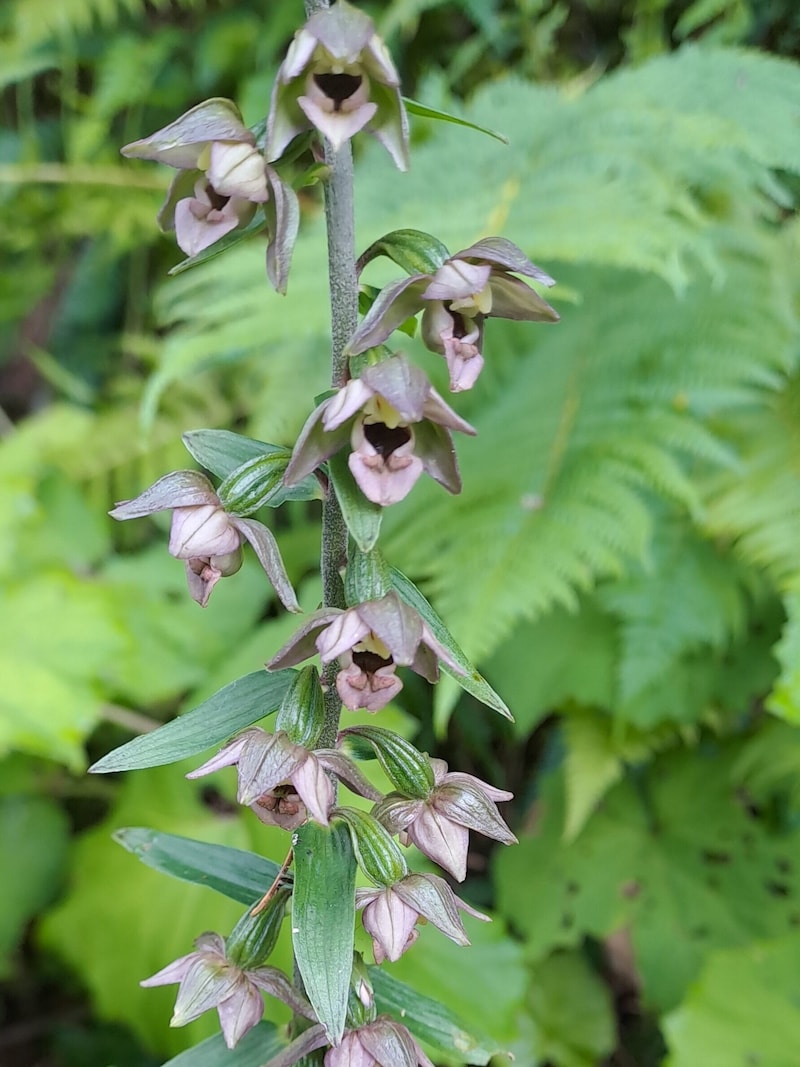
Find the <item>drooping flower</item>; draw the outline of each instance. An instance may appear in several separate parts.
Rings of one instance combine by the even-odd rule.
[[[404,171],[408,165],[408,122],[400,93],[397,71],[370,18],[343,0],[333,6],[316,12],[297,33],[279,70],[273,91],[267,126],[266,152],[270,160],[278,158],[291,140],[305,129],[315,128],[329,140],[335,149],[363,129],[375,135],[388,150],[397,166]]]
[[[427,799],[411,798],[393,792],[377,805],[374,814],[392,833],[399,833],[402,843],[412,843],[425,855],[447,871],[460,882],[466,877],[469,829],[506,844],[515,843],[517,839],[500,816],[495,803],[512,799],[513,794],[496,788],[472,775],[460,772],[449,772],[444,761],[432,758],[434,785]]]
[[[297,232],[299,216],[295,194],[266,162],[256,145],[255,135],[244,125],[238,108],[229,99],[215,98],[199,104],[173,122],[150,136],[125,146],[121,153],[127,157],[159,161],[179,169],[157,218],[164,231],[174,229],[178,245],[187,256],[196,255],[235,229],[245,227],[253,219],[258,205],[263,205],[270,227],[267,264],[270,281],[279,292],[285,292],[291,253]]]
[[[442,661],[458,673],[463,673],[449,653],[434,636],[417,611],[408,605],[392,590],[384,596],[347,609],[323,608],[309,615],[300,628],[267,664],[268,669],[275,670],[299,663],[318,652],[324,664],[338,658],[342,668],[336,678],[337,690],[344,706],[351,710],[362,708],[374,712],[386,706],[404,686],[395,673],[397,665],[408,666],[431,682],[438,681],[438,660]]]
[[[504,238],[494,237],[484,239],[450,257],[435,272],[413,274],[383,289],[348,343],[349,354],[357,354],[381,344],[407,319],[422,310],[421,335],[427,347],[445,357],[450,374],[450,388],[455,392],[471,388],[483,367],[482,345],[484,320],[489,316],[528,321],[558,321],[559,315],[530,287],[514,274],[522,274],[550,287],[554,280],[529,261],[517,246]]]
[[[251,968],[241,968],[227,958],[225,942],[217,933],[206,933],[197,938],[195,951],[176,960],[139,984],[146,987],[181,983],[170,1025],[176,1027],[188,1024],[213,1007],[217,1009],[226,1046],[231,1050],[243,1036],[262,1019],[264,1010],[263,991],[282,1000],[295,1012],[311,1019],[316,1018],[307,1001],[294,988],[279,969],[264,965]]]
[[[170,554],[185,561],[187,580],[191,597],[202,606],[206,606],[212,590],[220,578],[232,575],[240,569],[242,561],[241,545],[244,539],[250,543],[283,605],[290,611],[300,611],[294,592],[284,568],[276,541],[268,529],[256,520],[226,513],[210,481],[197,471],[178,471],[165,476],[134,499],[119,503],[109,514],[119,520],[143,517],[164,510],[173,510],[169,549]]]
[[[386,959],[393,963],[416,941],[418,934],[416,927],[420,918],[428,921],[458,945],[470,944],[459,914],[462,910],[483,921],[490,921],[488,917],[477,911],[457,897],[442,878],[431,874],[409,874],[388,887],[356,889],[356,907],[363,910],[363,925],[373,942],[373,950],[376,964],[380,964]]]
[[[324,1059],[324,1067],[433,1067],[432,1063],[408,1030],[388,1016],[382,1015],[370,1023],[345,1033],[340,1044],[327,1052]]]
[[[323,402],[308,419],[297,441],[284,478],[286,485],[296,485],[330,456],[349,442],[351,450],[348,464],[355,480],[367,499],[384,507],[400,501],[409,493],[424,470],[453,494],[460,491],[461,483],[450,430],[474,435],[476,431],[444,402],[422,371],[410,364],[403,355],[395,355],[378,363],[365,367],[359,378],[350,381],[336,394]]]
[[[319,749],[313,752],[291,741],[283,730],[272,734],[258,727],[253,727],[238,735],[202,766],[187,774],[187,778],[194,779],[236,764],[238,777],[237,801],[247,806],[266,824],[293,830],[306,821],[309,814],[321,825],[328,826],[330,810],[335,797],[333,784],[327,772],[331,772],[357,793],[375,800],[381,796],[367,781],[349,757],[335,750]]]

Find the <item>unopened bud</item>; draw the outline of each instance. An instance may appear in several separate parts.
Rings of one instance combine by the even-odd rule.
[[[225,946],[227,959],[244,970],[252,970],[262,965],[270,956],[275,946],[284,917],[286,904],[291,893],[290,887],[285,886],[278,888],[266,907],[257,914],[253,914],[252,909],[244,914],[226,940]]]

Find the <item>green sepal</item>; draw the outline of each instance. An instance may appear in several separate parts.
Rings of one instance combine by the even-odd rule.
[[[266,443],[227,430],[201,429],[184,433],[182,439],[186,448],[198,463],[217,477],[224,479],[248,461],[261,457],[285,454],[285,449],[281,446]],[[275,507],[287,500],[308,500],[322,497],[321,488],[313,474],[291,488],[285,487],[267,502],[269,506]]]
[[[409,114],[413,114],[425,118],[457,125],[482,133],[497,140],[506,145],[510,143],[508,137],[500,132],[496,131],[443,111],[404,97],[403,101]]]
[[[361,283],[359,289],[358,303],[359,305],[359,312],[362,316],[366,315],[374,302],[381,291],[380,288]],[[400,325],[396,329],[412,338],[416,335],[417,329],[417,320],[416,316],[411,316]],[[352,360],[359,357],[351,357],[351,370],[353,365]]]
[[[325,717],[324,696],[317,668],[313,665],[308,665],[298,672],[286,693],[277,714],[275,726],[286,733],[291,741],[308,749],[314,749],[317,745],[324,726]]]
[[[407,864],[398,846],[389,832],[378,820],[368,813],[358,809],[347,807],[338,807],[331,810],[331,818],[341,818],[347,825],[358,864],[364,873],[377,886],[390,886],[405,876],[408,872]]]
[[[367,552],[372,549],[378,540],[383,514],[381,506],[366,499],[356,484],[348,465],[347,456],[340,451],[328,460],[328,472],[350,535],[362,551]]]
[[[388,777],[396,789],[407,796],[425,800],[430,794],[435,784],[433,771],[429,758],[395,732],[384,728],[367,725],[346,728],[341,734],[342,739],[359,738],[369,743]]]
[[[266,229],[267,223],[262,211],[257,211],[255,215],[247,225],[233,230],[200,252],[183,260],[171,268],[167,273],[171,276],[175,276],[187,270],[207,262]]]
[[[257,914],[253,914],[253,907],[243,914],[226,940],[226,957],[244,970],[253,969],[262,965],[270,956],[277,942],[291,890],[288,886],[281,886],[276,891],[265,908]]]
[[[356,545],[351,547],[345,574],[344,585],[347,605],[353,607],[366,601],[380,599],[393,589],[390,570],[384,558],[376,548],[365,553]]]
[[[450,252],[442,242],[426,232],[413,229],[399,229],[384,235],[367,248],[357,261],[357,273],[360,274],[368,263],[380,256],[387,256],[410,275],[435,273],[450,256]]]
[[[271,501],[282,488],[283,477],[291,454],[290,450],[284,448],[277,451],[250,459],[230,473],[219,486],[217,492],[224,508],[229,514],[245,516],[251,515],[261,507]]]
[[[355,883],[356,867],[350,835],[344,825],[321,826],[310,820],[296,830],[293,840],[295,881],[292,905],[292,932],[294,953],[306,993],[331,1044],[339,1044],[344,1030],[352,968],[355,922]]]

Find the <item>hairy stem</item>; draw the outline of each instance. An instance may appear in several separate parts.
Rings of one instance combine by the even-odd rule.
[[[346,383],[348,368],[344,348],[357,325],[358,301],[354,225],[353,164],[351,145],[348,141],[336,152],[326,141],[324,159],[331,169],[329,178],[325,185],[325,204],[331,313],[331,386],[338,389]],[[329,485],[323,507],[321,565],[324,606],[346,608],[341,572],[347,561],[347,529],[333,488]],[[326,708],[325,725],[320,742],[320,746],[333,746],[338,729],[341,707],[334,681],[338,668],[335,663],[327,666],[323,673],[323,682],[326,686]],[[324,0],[306,0],[307,15],[329,6]]]

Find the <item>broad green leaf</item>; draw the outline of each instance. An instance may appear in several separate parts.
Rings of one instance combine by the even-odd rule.
[[[380,531],[384,509],[365,498],[358,487],[349,469],[345,452],[339,452],[328,460],[328,472],[343,514],[349,532],[362,552],[369,552],[376,544]]]
[[[384,968],[370,967],[369,972],[379,1012],[385,1012],[402,1021],[416,1037],[441,1052],[458,1055],[460,1062],[472,1065],[487,1065],[492,1055],[503,1051],[489,1039],[461,1021],[447,1007],[433,999],[418,993],[414,989],[395,978]]]
[[[136,856],[146,865],[178,879],[211,888],[224,895],[247,905],[254,903],[266,892],[280,871],[279,865],[253,853],[139,827],[127,827],[114,831],[113,839]]]
[[[403,600],[418,611],[436,638],[447,650],[464,673],[460,674],[442,662],[442,667],[460,687],[480,701],[513,722],[511,713],[503,700],[471,663],[455,640],[443,621],[417,587],[401,572],[395,568],[390,568],[392,583]]]
[[[564,769],[565,785],[567,794],[564,839],[568,842],[577,837],[597,804],[611,786],[622,777],[623,771],[622,759],[612,742],[610,724],[607,718],[596,712],[570,712],[564,718],[564,738],[567,748]]]
[[[292,927],[294,951],[307,995],[332,1044],[338,1043],[344,1030],[353,959],[355,911],[355,882],[356,866],[347,826],[340,822],[325,829],[310,820],[296,831],[294,843],[294,865],[295,881],[292,902]]]
[[[453,124],[465,127],[487,135],[507,145],[510,141],[507,136],[497,131],[410,99],[404,97],[403,99],[408,112],[420,117]]]
[[[11,978],[11,956],[23,934],[27,923],[41,908],[55,897],[61,885],[68,854],[69,829],[66,817],[56,803],[44,796],[9,795],[0,798],[0,856],[5,875],[0,881],[0,978]]]
[[[266,1060],[275,1055],[284,1047],[284,1043],[274,1025],[262,1021],[242,1038],[233,1050],[228,1050],[221,1034],[214,1035],[200,1044],[177,1055],[164,1064],[163,1067],[262,1067]]]
[[[785,601],[788,618],[780,641],[775,649],[775,654],[781,667],[781,673],[766,703],[768,710],[794,725],[800,725],[800,592],[793,592],[787,596]]]
[[[89,769],[94,773],[106,773],[152,767],[173,763],[204,751],[276,710],[294,675],[294,670],[271,672],[254,672],[232,682],[199,706],[153,731],[135,738],[100,759]]]
[[[498,899],[501,912],[512,919],[527,940],[532,959],[541,959],[556,947],[578,945],[585,936],[600,938],[629,925],[645,1004],[664,1010],[676,1006],[710,950],[741,945],[756,939],[790,932],[800,897],[800,886],[790,859],[800,839],[797,831],[775,834],[740,802],[731,775],[743,746],[739,743],[708,751],[677,752],[656,758],[646,771],[637,771],[612,789],[574,842],[563,843],[565,805],[562,775],[553,775],[541,785],[538,834],[522,838],[519,846],[496,853]]]
[[[797,984],[800,971],[800,935],[795,932],[778,940],[759,942],[732,949],[711,953],[680,1007],[664,1020],[664,1032],[670,1052],[665,1062],[666,1067],[752,1067],[797,1067],[800,1062],[800,1006],[797,995]]]

